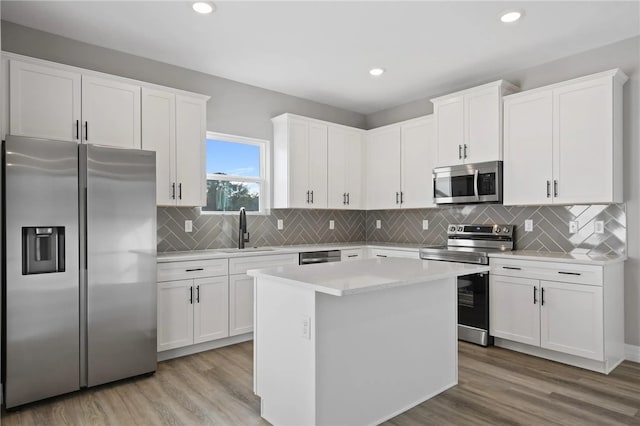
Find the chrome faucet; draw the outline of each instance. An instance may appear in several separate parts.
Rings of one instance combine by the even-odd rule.
[[[249,237],[249,233],[247,231],[247,227],[246,212],[244,207],[241,207],[239,213],[239,228],[238,245],[238,249],[245,249],[245,243],[250,241]]]

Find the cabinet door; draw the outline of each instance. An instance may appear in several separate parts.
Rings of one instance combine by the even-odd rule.
[[[181,206],[201,206],[206,205],[206,177],[205,164],[206,116],[206,101],[202,99],[176,95],[176,163],[177,187],[177,204]]]
[[[9,96],[10,126],[9,133],[14,135],[70,141],[78,141],[81,115],[81,74],[12,60],[10,62]]]
[[[464,100],[464,132],[463,157],[465,163],[472,163],[502,160],[502,113],[500,87],[492,87],[465,95]],[[466,144],[466,156],[464,146]]]
[[[300,120],[292,119],[288,123],[288,151],[289,173],[288,180],[290,189],[289,194],[289,203],[287,207],[292,208],[310,208],[310,197],[308,193],[310,191],[309,178],[309,123]]]
[[[490,301],[490,335],[535,346],[540,346],[540,299],[539,282],[535,280],[495,275],[490,275],[490,285],[489,289]]]
[[[175,151],[176,147],[175,118],[175,94],[146,88],[142,88],[142,150],[156,151],[156,196],[158,205],[176,205],[176,200]]]
[[[84,126],[84,135],[83,142],[123,148],[141,149],[141,87],[114,80],[89,76],[82,76],[82,118]]]
[[[554,117],[553,121],[554,145],[554,179],[557,180],[558,192],[555,202],[563,204],[613,202],[613,196],[613,115],[612,82],[610,78],[574,84],[554,90],[553,96]]]
[[[552,166],[553,162],[552,153],[553,138],[552,123],[552,91],[547,91],[518,97],[514,99],[506,99],[504,106],[504,193],[504,205],[552,204]]]
[[[309,169],[308,171],[309,175],[310,203],[312,208],[327,208],[327,143],[328,131],[327,126],[323,124],[311,123],[309,126]]]
[[[370,210],[399,208],[400,176],[400,126],[398,125],[371,132],[367,136],[365,145],[366,191],[366,208]]]
[[[330,126],[328,136],[328,167],[327,171],[328,183],[328,207],[335,209],[362,209],[362,203],[362,133],[357,131],[339,127]]]
[[[243,274],[241,275],[231,275],[229,279],[229,335],[232,336],[252,332],[253,330],[254,308],[253,304],[254,300],[254,278]]]
[[[435,103],[434,110],[435,127],[437,150],[437,159],[436,166],[449,166],[457,164],[462,164],[462,147],[464,143],[464,100],[463,96],[451,98]]]
[[[219,276],[221,277],[204,278],[194,279],[194,343],[201,343],[229,336],[229,299],[228,276]]]
[[[544,301],[541,307],[541,347],[600,361],[604,361],[603,340],[603,302],[602,287],[558,282],[541,281],[540,285],[544,295]]]
[[[433,207],[433,188],[432,171],[435,158],[435,143],[433,133],[433,119],[427,119],[414,123],[403,125],[401,129],[401,176],[402,208],[420,208]]]
[[[194,306],[192,302],[192,280],[181,280],[177,281],[163,282],[158,284],[158,304],[157,319],[158,323],[157,336],[157,351],[162,351],[181,347],[193,344],[193,316]]]

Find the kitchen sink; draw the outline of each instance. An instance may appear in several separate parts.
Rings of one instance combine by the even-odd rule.
[[[257,247],[246,247],[248,248],[241,249],[237,248],[223,249],[219,249],[220,252],[226,253],[230,253],[251,252],[262,252],[271,251],[275,250],[273,248]]]

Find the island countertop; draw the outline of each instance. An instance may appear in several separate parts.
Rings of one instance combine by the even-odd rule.
[[[377,258],[360,260],[349,262],[339,262],[308,265],[286,266],[266,269],[250,270],[246,274],[255,277],[273,278],[281,282],[304,287],[318,292],[336,296],[343,296],[407,285],[490,271],[489,265],[477,265],[403,258]]]

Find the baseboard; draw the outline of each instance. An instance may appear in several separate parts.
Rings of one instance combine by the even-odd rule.
[[[625,358],[626,360],[635,362],[640,363],[640,346],[638,346],[626,344],[625,347]]]
[[[157,359],[159,362],[175,358],[194,354],[196,353],[219,348],[251,340],[253,340],[253,332],[230,337],[199,344],[192,345],[180,348],[165,351],[157,353]]]

